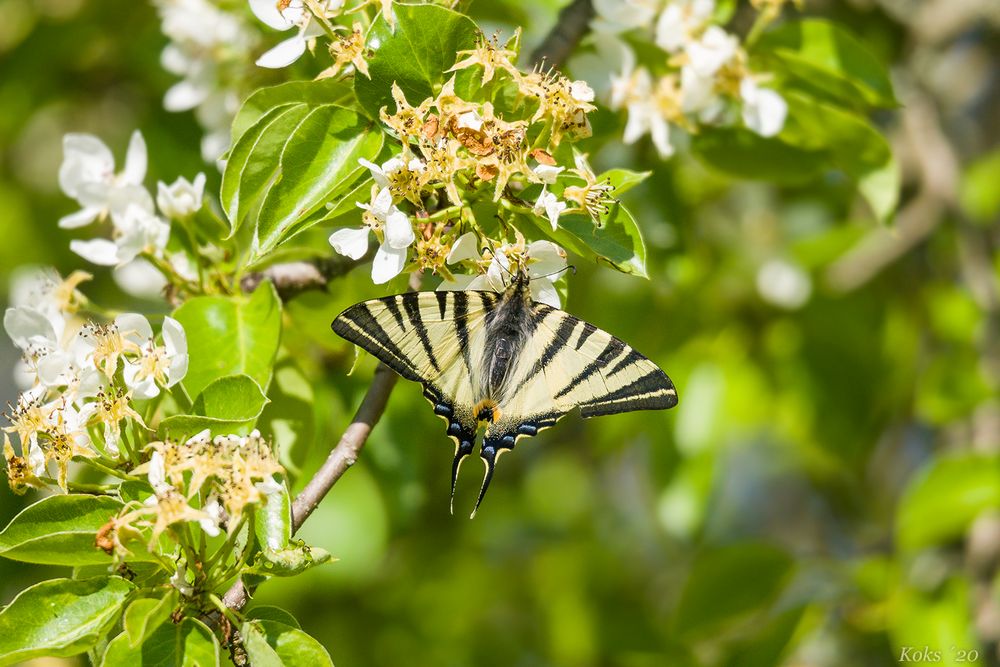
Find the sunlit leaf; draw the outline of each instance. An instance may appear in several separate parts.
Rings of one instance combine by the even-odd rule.
[[[963,534],[973,519],[986,510],[1000,508],[1000,462],[996,457],[969,454],[944,458],[934,461],[911,482],[901,500],[896,519],[896,534],[901,546],[908,549],[915,549],[952,540]]]
[[[25,562],[76,566],[88,564],[110,565],[112,558],[94,545],[97,531],[124,506],[120,501],[110,496],[75,495],[57,495],[44,498],[24,509],[0,533],[0,556]]]
[[[243,374],[253,378],[262,389],[268,387],[281,333],[281,305],[271,282],[264,282],[251,295],[221,296],[205,296],[192,298],[175,310],[173,315],[183,326],[187,335],[189,351],[189,369],[182,382],[189,395],[197,396],[213,381],[228,375]]]
[[[394,4],[395,25],[394,29],[380,16],[371,27],[366,38],[366,44],[373,54],[368,60],[370,79],[362,75],[355,76],[355,88],[358,100],[372,118],[378,118],[380,107],[387,106],[389,114],[396,111],[391,92],[393,81],[398,85],[411,105],[415,106],[428,97],[434,96],[445,81],[453,75],[445,72],[455,63],[457,51],[474,48],[477,27],[470,19],[461,14],[440,6]],[[475,68],[467,68],[457,73],[456,93],[465,99],[473,99],[480,74]]]
[[[296,667],[302,665],[313,667],[333,667],[332,660],[324,647],[317,641],[299,629],[270,620],[255,620],[244,624],[241,630],[247,652],[254,667]]]
[[[219,644],[215,636],[205,624],[195,618],[187,617],[179,624],[163,623],[137,647],[131,646],[129,635],[124,632],[115,637],[108,645],[101,663],[101,667],[159,667],[167,665],[178,667],[214,667],[221,664],[221,653]]]
[[[8,665],[41,656],[59,657],[76,655],[94,647],[107,629],[120,615],[122,606],[134,586],[120,577],[105,576],[82,580],[58,579],[41,582],[24,590],[6,607],[0,613],[0,665]]]

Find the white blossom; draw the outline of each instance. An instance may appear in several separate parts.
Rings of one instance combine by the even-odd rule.
[[[183,328],[178,321],[170,317],[165,317],[162,327],[163,345],[157,345],[154,339],[152,330],[147,319],[143,315],[131,313],[118,316],[114,322],[125,340],[134,344],[139,350],[138,358],[126,360],[124,368],[124,378],[126,385],[133,391],[133,397],[141,399],[153,398],[159,394],[159,385],[169,388],[182,379],[187,372],[188,360],[186,336]]]
[[[744,124],[751,130],[764,137],[771,137],[781,132],[787,115],[787,104],[780,94],[773,90],[765,88],[760,88],[752,78],[746,77],[741,80],[740,87],[740,94],[743,102],[742,117]]]
[[[715,8],[715,0],[673,0],[666,5],[661,13],[656,25],[655,43],[661,48],[669,53],[676,53],[682,50],[711,18]]]
[[[474,276],[461,274],[455,275],[452,280],[445,280],[436,289],[441,290],[489,290],[502,292],[507,288],[513,272],[510,254],[524,262],[528,276],[530,293],[533,300],[560,308],[560,298],[552,278],[567,268],[566,254],[564,250],[552,242],[540,240],[524,246],[523,242],[503,245],[495,250],[486,273]]]
[[[375,284],[383,284],[403,271],[406,261],[408,248],[416,239],[409,217],[395,205],[388,187],[384,187],[380,189],[374,188],[371,202],[367,204],[359,203],[359,207],[365,210],[363,220],[367,227],[339,229],[330,235],[329,242],[337,253],[359,260],[367,252],[369,231],[373,231],[382,238],[372,264],[372,279]]]
[[[660,0],[594,0],[593,5],[597,16],[591,24],[595,31],[614,34],[651,25],[660,4]]]
[[[148,206],[131,204],[121,213],[113,213],[114,240],[100,238],[87,240],[73,240],[70,244],[71,250],[92,263],[105,266],[117,266],[130,262],[143,252],[160,256],[169,239],[170,225],[153,214],[151,202]]]
[[[532,172],[539,182],[548,185],[556,183],[558,175],[564,170],[564,167],[552,165],[539,164],[532,168]]]
[[[553,232],[558,228],[558,220],[562,212],[566,210],[567,206],[566,202],[560,200],[552,193],[543,188],[533,207],[533,212],[537,215],[544,215],[549,219]]]
[[[170,219],[183,219],[192,215],[202,207],[206,178],[205,173],[198,173],[192,182],[182,177],[178,177],[172,184],[168,185],[162,181],[158,182],[156,202],[161,212]]]
[[[141,133],[136,129],[130,140],[123,171],[116,174],[114,159],[110,150],[98,137],[88,134],[70,133],[63,137],[64,158],[59,171],[59,184],[64,193],[77,201],[82,207],[80,211],[63,217],[59,222],[61,228],[75,228],[84,226],[109,213],[121,212],[131,205],[151,206],[151,197],[142,185],[147,166],[147,149]]]
[[[297,60],[304,54],[309,41],[323,34],[323,29],[302,0],[291,0],[287,3],[278,3],[273,0],[250,0],[250,7],[257,18],[270,27],[279,31],[298,30],[296,35],[281,42],[258,58],[256,64],[261,67],[270,68],[284,68]],[[342,7],[344,0],[329,0],[313,4],[324,15],[333,13]]]
[[[811,294],[812,286],[810,277],[798,264],[782,259],[772,259],[763,264],[757,272],[756,283],[759,294],[767,301],[779,307],[791,310],[799,308],[809,300]]]
[[[225,511],[222,505],[217,498],[213,498],[202,508],[206,516],[199,520],[199,525],[204,532],[211,537],[216,537],[221,533],[220,524],[223,520],[225,516]]]

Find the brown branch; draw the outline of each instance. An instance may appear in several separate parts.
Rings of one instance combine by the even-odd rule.
[[[531,55],[532,64],[539,66],[548,66],[557,68],[564,64],[587,31],[589,23],[596,13],[591,0],[574,0],[561,10],[554,26],[542,42]]]
[[[310,261],[298,261],[275,264],[264,269],[245,275],[239,283],[243,292],[252,292],[264,280],[272,281],[283,303],[303,292],[311,290],[325,290],[329,282],[346,274],[357,266],[370,260],[373,253],[371,247],[368,253],[359,260],[338,256]]]
[[[296,532],[340,478],[356,461],[372,430],[384,412],[390,395],[398,379],[398,375],[381,362],[376,369],[373,379],[352,421],[345,430],[323,464],[292,502],[292,533]],[[231,609],[240,610],[248,603],[250,592],[238,578],[223,597],[224,604]],[[421,274],[415,271],[410,278],[410,288],[418,291],[421,284]]]

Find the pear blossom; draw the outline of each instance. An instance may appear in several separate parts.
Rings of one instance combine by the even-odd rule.
[[[540,164],[532,168],[533,176],[540,182],[546,185],[548,185],[556,183],[558,175],[564,170],[564,167],[552,165]]]
[[[787,113],[787,104],[780,94],[773,90],[759,87],[751,77],[744,77],[740,83],[740,95],[743,103],[742,110],[742,118],[745,125],[750,129],[761,136],[768,137],[774,136],[782,130]]]
[[[414,156],[407,160],[398,155],[389,159],[380,166],[362,158],[358,160],[359,164],[369,169],[373,179],[379,188],[388,188],[394,198],[406,198],[419,204],[420,177],[426,170],[426,162]]]
[[[114,159],[110,150],[98,137],[88,134],[71,133],[63,136],[64,158],[59,171],[59,183],[62,191],[82,205],[81,210],[60,219],[59,226],[63,228],[75,228],[84,226],[111,212],[124,211],[129,205],[151,206],[150,194],[141,186],[147,167],[147,149],[141,133],[136,129],[130,139],[123,171],[116,175]]]
[[[120,214],[112,214],[114,236],[112,240],[100,238],[85,240],[74,239],[70,244],[70,249],[77,254],[95,264],[106,266],[118,266],[130,262],[142,253],[161,254],[169,239],[170,229],[169,224],[153,214],[151,202],[148,206],[131,204]]]
[[[259,57],[256,62],[258,66],[268,68],[283,68],[297,61],[304,53],[309,41],[323,34],[322,28],[307,6],[305,0],[290,0],[286,2],[277,2],[273,0],[250,0],[250,7],[256,17],[270,27],[280,31],[297,30],[297,35],[283,41]],[[332,14],[343,6],[345,0],[328,0],[314,3],[321,12]]]
[[[665,51],[672,54],[681,51],[706,24],[710,20],[715,9],[715,0],[671,0],[661,12],[656,24],[655,43]]]
[[[709,77],[714,75],[735,57],[739,51],[739,43],[738,39],[721,28],[714,25],[707,28],[699,39],[691,41],[686,45],[685,52],[688,58],[688,64],[696,75],[703,77]]]
[[[199,524],[203,532],[212,537],[216,537],[221,534],[220,525],[225,520],[225,512],[224,508],[217,498],[213,498],[202,508],[206,516],[199,520]]]
[[[196,588],[187,581],[187,569],[186,564],[182,561],[177,563],[177,568],[175,572],[171,577],[169,581],[172,587],[176,589],[182,597],[193,597]]]
[[[532,299],[556,308],[560,307],[560,297],[551,277],[567,268],[566,252],[554,243],[542,240],[533,242],[525,246],[523,237],[516,243],[502,245],[493,252],[486,273],[474,276],[461,274],[454,275],[452,280],[444,280],[436,290],[452,291],[457,290],[488,290],[503,292],[507,287],[513,272],[512,259],[527,272],[529,279],[529,288]]]
[[[566,210],[568,206],[565,202],[558,199],[553,193],[549,192],[543,187],[541,192],[533,207],[533,211],[536,215],[540,215],[544,214],[549,219],[553,232],[558,228],[558,220],[561,213]]]
[[[372,265],[372,278],[375,284],[383,284],[403,271],[406,261],[408,248],[416,239],[409,217],[395,205],[388,187],[379,188],[375,187],[372,191],[372,201],[368,204],[358,203],[359,207],[365,210],[363,217],[364,227],[339,229],[329,236],[329,241],[336,252],[355,260],[360,259],[366,254],[368,247],[368,235],[371,230],[381,240]]]
[[[164,215],[173,219],[183,219],[192,215],[202,207],[206,178],[205,173],[198,173],[192,182],[182,177],[178,177],[172,184],[168,185],[161,181],[157,185],[157,206]]]
[[[144,316],[137,314],[124,314],[115,319],[124,339],[133,343],[139,348],[139,358],[131,359],[127,358],[124,368],[124,377],[126,385],[133,391],[134,398],[144,399],[156,397],[160,392],[159,385],[169,388],[182,379],[187,372],[188,364],[187,344],[184,329],[177,320],[165,316],[162,328],[163,345],[156,345],[149,322]]]
[[[592,26],[595,31],[614,34],[651,25],[660,4],[660,0],[594,0],[593,4],[597,17],[593,22]]]

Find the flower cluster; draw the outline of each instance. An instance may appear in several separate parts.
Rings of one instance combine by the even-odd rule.
[[[49,483],[49,465],[57,467],[56,485],[66,491],[68,464],[76,456],[113,464],[136,455],[136,429],[147,428],[133,401],[152,398],[184,377],[188,360],[185,332],[178,322],[166,316],[159,341],[145,316],[131,313],[118,315],[111,323],[84,322],[76,316],[88,303],[76,287],[91,276],[78,271],[65,280],[49,269],[19,278],[11,298],[13,304],[4,314],[4,328],[24,357],[17,377],[23,391],[6,416],[10,424],[5,429],[4,451],[10,487],[19,493],[27,486],[40,486]],[[10,440],[11,433],[17,435],[19,454]]]
[[[139,540],[152,551],[156,548],[160,536],[173,525],[186,522],[196,522],[208,536],[214,537],[223,532],[232,535],[238,532],[244,521],[248,508],[261,506],[269,497],[282,492],[284,487],[273,476],[284,472],[274,456],[271,446],[256,429],[247,436],[223,435],[213,437],[206,429],[182,443],[169,440],[152,442],[148,448],[152,450],[148,461],[132,470],[133,474],[144,474],[154,493],[144,501],[130,503],[111,522],[103,536],[102,547],[120,557],[128,557],[131,552],[126,543]]]
[[[71,241],[71,250],[94,264],[122,268],[127,274],[144,276],[138,289],[135,281],[120,281],[123,287],[142,295],[159,291],[165,284],[164,277],[153,270],[150,278],[149,261],[180,275],[190,274],[189,261],[184,253],[176,252],[168,257],[166,252],[171,232],[171,224],[156,212],[156,205],[164,216],[177,221],[185,222],[202,207],[206,179],[204,174],[198,174],[192,182],[180,177],[172,184],[159,183],[155,203],[152,194],[143,186],[147,165],[147,150],[142,135],[137,131],[132,134],[123,170],[116,174],[114,158],[109,148],[95,135],[70,133],[63,138],[64,158],[58,175],[62,191],[80,203],[80,210],[59,220],[59,227],[74,229],[96,223],[110,222],[109,238],[101,237]]]
[[[462,268],[486,270],[494,257],[504,257],[508,247],[519,257],[510,260],[518,266],[525,247],[513,217],[533,216],[545,219],[555,233],[561,215],[577,213],[588,215],[599,225],[613,203],[613,188],[594,174],[584,156],[577,154],[572,169],[557,165],[560,144],[591,135],[587,114],[594,109],[594,92],[584,81],[573,81],[552,70],[522,72],[515,67],[517,36],[505,45],[480,35],[475,48],[460,52],[451,73],[478,66],[483,90],[508,89],[515,101],[500,112],[492,102],[466,99],[456,92],[457,73],[448,79],[436,96],[425,99],[414,107],[397,84],[391,88],[396,109],[381,108],[380,118],[399,140],[399,153],[380,165],[361,159],[373,178],[369,203],[358,203],[363,210],[361,228],[340,228],[330,236],[330,244],[340,254],[359,260],[367,253],[371,233],[379,243],[372,266],[372,279],[380,285],[405,270],[414,247],[412,268],[439,273],[452,285],[462,284],[464,278],[455,279],[449,266],[470,258],[456,259],[456,248],[472,244],[479,248],[492,248],[483,260],[462,264]],[[482,201],[499,202],[498,213],[508,217],[498,236],[491,238],[475,220],[471,206]],[[526,203],[521,196],[529,196],[535,203]],[[558,250],[565,266],[565,252]]]
[[[661,157],[670,157],[676,148],[670,134],[673,127],[696,133],[701,125],[732,124],[737,112],[746,127],[767,138],[778,134],[784,126],[788,106],[778,92],[760,85],[766,77],[749,70],[747,56],[738,39],[713,22],[716,9],[715,0],[669,0],[665,3],[654,0],[600,0],[594,3],[598,14],[592,25],[598,43],[603,50],[621,55],[622,72],[612,76],[609,104],[612,108],[627,110],[628,117],[623,140],[631,144],[648,133]],[[621,37],[622,33],[647,29],[653,25],[652,42],[664,53],[661,62],[639,64],[634,50]],[[771,19],[784,0],[756,3]]]
[[[177,112],[195,110],[196,118],[207,131],[201,142],[202,157],[207,161],[217,161],[228,150],[230,139],[230,125],[247,85],[249,56],[259,37],[239,13],[224,11],[208,0],[155,0],[161,19],[161,29],[170,41],[162,53],[161,62],[164,69],[182,78],[167,91],[163,103],[166,110]]]

